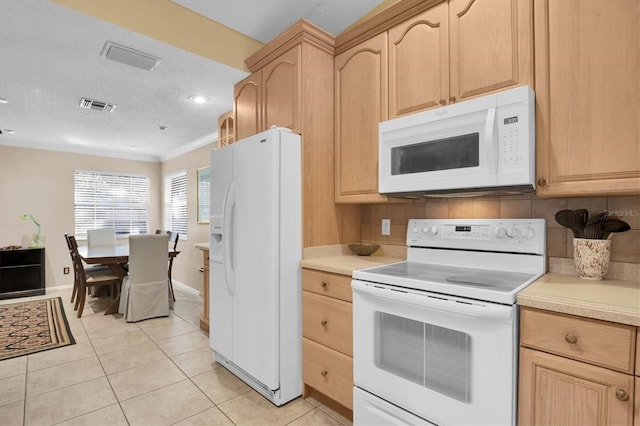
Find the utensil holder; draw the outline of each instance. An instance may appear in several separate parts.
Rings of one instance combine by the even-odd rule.
[[[574,254],[574,261],[576,270],[579,276],[584,279],[595,280],[602,280],[604,275],[607,273],[609,265],[610,255],[611,240],[585,239],[573,238]]]

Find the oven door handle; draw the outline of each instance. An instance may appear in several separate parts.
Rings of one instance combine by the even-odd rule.
[[[471,304],[442,298],[425,295],[420,295],[403,291],[377,287],[353,279],[351,288],[355,291],[381,298],[438,310],[469,316],[495,319],[504,321],[508,321],[512,319],[512,307],[499,305],[493,306]]]

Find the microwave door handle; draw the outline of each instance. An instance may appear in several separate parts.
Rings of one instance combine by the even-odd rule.
[[[496,107],[487,110],[487,115],[485,125],[485,140],[488,144],[488,153],[487,157],[488,161],[487,168],[491,171],[497,172],[498,164],[497,166],[498,150],[498,141],[496,119]]]
[[[486,306],[474,305],[441,298],[431,297],[427,295],[419,295],[402,291],[397,291],[368,285],[354,280],[352,283],[352,289],[357,292],[370,295],[384,299],[388,299],[402,303],[449,312],[455,314],[470,316],[481,318],[488,318],[505,321],[510,321],[512,317],[512,308],[507,306]]]

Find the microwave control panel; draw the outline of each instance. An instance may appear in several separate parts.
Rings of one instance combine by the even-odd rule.
[[[528,133],[526,129],[522,129],[523,123],[522,111],[523,109],[519,103],[515,105],[510,105],[506,107],[498,108],[498,115],[497,119],[499,143],[499,156],[500,168],[503,170],[518,170],[523,166],[522,163],[526,159],[526,154],[522,149],[526,147],[526,143],[523,144],[523,138],[528,138]]]

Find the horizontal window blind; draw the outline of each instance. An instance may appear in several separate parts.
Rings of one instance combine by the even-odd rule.
[[[149,202],[150,180],[148,176],[119,174],[91,171],[76,171],[74,175],[75,197],[75,234],[78,239],[85,239],[87,229],[114,228],[118,237],[133,234],[148,234]]]
[[[187,239],[187,173],[184,171],[170,175],[165,178],[165,221],[167,229],[174,232],[178,232],[180,239]]]

